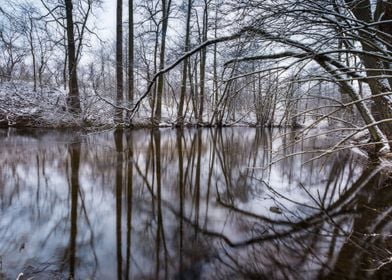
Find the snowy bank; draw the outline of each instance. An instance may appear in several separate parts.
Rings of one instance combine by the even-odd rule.
[[[50,127],[54,128],[63,127],[87,127],[109,125],[113,124],[112,117],[112,108],[94,96],[89,96],[85,95],[81,96],[81,105],[84,112],[79,116],[75,116],[67,110],[66,98],[67,96],[65,91],[61,89],[52,87],[45,87],[33,92],[31,83],[21,82],[15,82],[11,81],[0,84],[0,127]]]

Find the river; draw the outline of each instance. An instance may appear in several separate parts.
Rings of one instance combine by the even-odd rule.
[[[112,130],[98,133],[86,133],[63,130],[17,129],[0,129],[0,279],[53,279],[179,279],[392,279],[392,181],[389,172],[360,155],[347,150],[311,161],[318,154],[312,152],[332,143],[327,137],[298,141],[295,131],[272,129],[240,128],[167,130],[159,129]]]

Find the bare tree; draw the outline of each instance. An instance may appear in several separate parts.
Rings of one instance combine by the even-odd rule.
[[[81,110],[79,95],[78,81],[77,72],[77,62],[75,42],[74,32],[73,9],[73,5],[72,0],[65,0],[66,16],[66,21],[67,39],[68,61],[69,86],[69,93],[67,102],[69,107],[69,110],[74,113],[79,114]]]
[[[184,107],[186,91],[187,81],[188,62],[188,58],[185,58],[183,63],[182,70],[182,76],[180,94],[180,99],[178,107],[177,116],[177,125],[182,126],[184,122]],[[187,4],[186,23],[185,39],[184,46],[184,51],[185,53],[189,51],[190,45],[190,25],[192,6],[192,0],[188,0]]]
[[[134,83],[134,23],[133,8],[134,10],[133,0],[129,0],[128,3],[128,102],[129,104],[133,104],[134,98],[134,92],[135,88]]]
[[[200,93],[199,100],[198,123],[202,125],[203,121],[204,106],[205,100],[205,88],[206,80],[205,82],[206,70],[206,65],[207,53],[206,48],[201,49],[200,58]],[[208,15],[210,1],[208,0],[204,0],[203,12],[202,21],[202,26],[201,41],[202,43],[206,41],[207,41],[208,25],[209,16]]]
[[[166,38],[170,11],[171,5],[171,0],[161,0],[162,18],[162,22],[161,39],[160,43],[159,66],[159,70],[164,69],[165,65],[165,61],[166,55],[165,57],[166,47]],[[154,123],[159,123],[161,119],[162,113],[162,99],[164,88],[164,76],[162,72],[159,76],[157,87],[157,91],[156,104],[154,118]]]
[[[65,57],[67,58],[66,62],[68,69],[68,79],[69,91],[67,101],[70,113],[81,114],[80,96],[79,91],[77,70],[77,66],[82,54],[83,47],[85,47],[86,33],[96,35],[88,24],[94,5],[99,5],[102,0],[82,0],[75,3],[71,0],[63,0],[64,2],[42,1],[40,1],[47,13],[38,18],[38,20],[44,20],[49,24],[55,23],[56,27],[65,32],[59,32],[62,36],[66,35],[66,44]],[[59,39],[56,44],[60,43],[62,39]],[[64,76],[65,81],[67,77]]]
[[[120,107],[123,101],[123,47],[122,16],[122,0],[117,0],[116,19],[116,93],[117,91],[116,98],[116,102],[117,106],[115,116],[115,122],[119,123],[122,122],[123,116],[123,111]]]
[[[19,27],[18,21],[14,15],[8,13],[1,9],[0,13],[2,16],[0,24],[0,70],[1,80],[6,80],[8,81],[12,79],[15,69],[19,64],[23,62],[27,54],[27,51],[24,45],[22,33]]]

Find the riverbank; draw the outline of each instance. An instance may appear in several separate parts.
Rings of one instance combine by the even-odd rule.
[[[176,113],[170,111],[166,105],[161,123],[154,123],[150,117],[151,113],[146,106],[142,106],[140,111],[133,120],[131,124],[127,123],[117,124],[114,121],[114,109],[110,102],[105,101],[102,97],[95,94],[88,94],[88,89],[81,90],[81,99],[82,113],[76,116],[68,111],[66,99],[67,97],[66,91],[60,88],[48,87],[39,88],[34,92],[31,83],[18,81],[19,82],[5,82],[0,85],[0,128],[35,128],[58,129],[67,129],[87,131],[101,131],[118,128],[157,128],[178,127],[176,120]],[[297,127],[299,133],[294,133],[296,134],[294,142],[298,142],[302,137],[302,129],[308,127],[320,136],[316,138],[325,137],[331,139],[331,148],[337,140],[345,137],[344,129],[331,129],[331,126],[326,119],[323,123],[309,119],[307,124]],[[182,127],[186,128],[199,127],[259,127],[255,118],[250,113],[248,116],[239,118],[239,120],[233,121],[228,120],[219,125],[215,125],[208,123],[199,123],[195,120],[191,118],[187,118]],[[369,137],[368,132],[364,131],[347,140],[345,147],[350,148],[356,147],[361,151],[371,156],[375,149],[374,145],[369,143]],[[281,125],[275,124],[270,127],[280,128],[289,128]],[[309,137],[309,133],[306,133],[307,137]],[[322,146],[322,151],[326,148]]]
[[[77,116],[69,112],[66,101],[67,97],[66,90],[61,88],[49,87],[42,87],[34,91],[31,83],[20,81],[12,81],[0,83],[0,128],[13,127],[58,128],[90,129],[95,130],[113,128],[120,126],[125,127],[147,128],[162,127],[173,127],[177,126],[176,117],[176,112],[166,104],[163,109],[161,122],[157,124],[151,120],[151,114],[150,109],[147,105],[143,104],[131,123],[116,124],[114,121],[114,107],[109,103],[115,103],[109,97],[94,94],[90,89],[81,89],[80,97],[82,113]],[[257,122],[253,113],[246,112],[238,113],[237,119],[231,119],[223,120],[220,125],[214,125],[207,122],[201,124],[191,117],[187,117],[182,127],[232,127],[236,126],[245,127],[258,127]],[[204,119],[210,119],[211,115],[206,115]]]

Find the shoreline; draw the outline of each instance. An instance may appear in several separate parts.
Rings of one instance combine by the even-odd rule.
[[[128,129],[137,128],[135,129],[174,128],[215,128],[238,127],[261,128],[270,128],[287,129],[285,128],[298,129],[304,127],[300,125],[295,127],[291,126],[267,125],[260,125],[253,123],[238,122],[232,123],[215,124],[207,123],[194,123],[188,122],[181,124],[169,121],[164,121],[158,124],[154,124],[152,120],[137,120],[130,123],[121,123],[117,124],[113,123],[95,123],[92,121],[73,118],[73,120],[69,120],[73,116],[69,115],[68,121],[49,122],[40,120],[40,116],[32,116],[26,115],[14,117],[10,119],[6,116],[0,115],[0,129],[13,128],[17,128],[24,129],[22,128],[51,129],[70,129],[93,130],[123,128]]]

